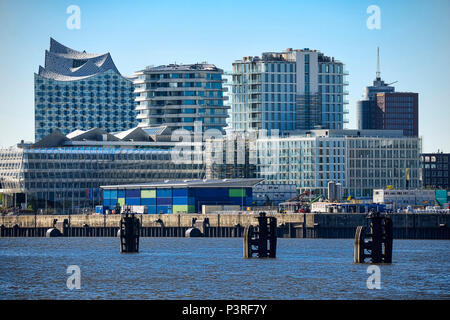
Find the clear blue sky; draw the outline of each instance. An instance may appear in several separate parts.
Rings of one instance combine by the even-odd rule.
[[[450,117],[449,112],[450,90],[449,78],[450,72],[450,0],[388,1],[375,0],[341,1],[332,0],[312,1],[285,0],[269,1],[205,1],[201,0],[177,1],[148,0],[144,1],[46,1],[0,0],[0,146],[10,146],[22,139],[32,141],[34,137],[34,92],[33,75],[44,62],[44,52],[49,46],[50,37],[74,49],[97,53],[110,52],[120,72],[126,76],[146,66],[171,63],[189,63],[207,61],[229,71],[233,61],[247,55],[259,55],[265,51],[281,51],[287,48],[306,48],[317,49],[344,62],[348,71],[350,112],[348,128],[355,128],[355,103],[363,93],[363,88],[374,80],[376,68],[376,46],[381,47],[381,76],[387,82],[400,81],[395,85],[397,90],[419,92],[420,133],[423,138],[423,150],[428,153],[439,149],[450,153]],[[381,30],[369,30],[366,26],[367,15],[366,10],[369,5],[378,5],[381,10]],[[73,4],[81,8],[81,30],[68,30],[66,8]]]

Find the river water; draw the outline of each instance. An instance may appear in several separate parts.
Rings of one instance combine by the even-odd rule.
[[[277,259],[243,259],[242,254],[242,239],[236,238],[140,238],[140,252],[136,254],[119,254],[119,238],[0,238],[0,299],[230,299],[450,299],[450,240],[394,240],[393,263],[389,265],[380,265],[381,288],[369,290],[367,286],[367,265],[353,263],[353,239],[278,239]],[[66,272],[69,265],[77,265],[80,270],[80,289],[68,289],[66,281],[71,275]]]

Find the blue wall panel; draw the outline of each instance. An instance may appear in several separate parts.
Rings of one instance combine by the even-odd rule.
[[[173,200],[173,204],[176,205],[188,205],[188,197],[174,197]]]
[[[163,213],[172,213],[172,207],[170,206],[158,206],[156,207],[157,211],[156,209],[157,212],[156,213],[158,214],[162,212]]]
[[[172,198],[162,198],[158,197],[157,199],[156,197],[156,201],[157,205],[171,205],[172,203]]]
[[[172,197],[172,190],[170,189],[157,189],[156,192],[157,199],[159,197],[169,198]]]
[[[149,205],[155,206],[156,204],[156,198],[141,198],[141,205],[147,205],[151,206]]]
[[[176,197],[187,197],[188,195],[188,189],[186,188],[174,188],[173,191],[173,195],[174,199]]]
[[[140,197],[140,190],[138,189],[129,189],[125,190],[125,197],[128,198],[136,198]]]
[[[125,203],[128,205],[134,205],[139,206],[140,204],[140,198],[126,198]]]

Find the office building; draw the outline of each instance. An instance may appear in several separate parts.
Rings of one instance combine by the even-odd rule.
[[[441,189],[450,190],[450,153],[443,153],[438,152],[436,153],[424,153],[421,155],[422,171],[423,186],[426,188]]]
[[[135,106],[132,81],[121,75],[117,69],[109,53],[103,54],[94,54],[73,50],[50,38],[50,49],[45,51],[45,67],[39,66],[39,72],[34,76],[35,98],[35,142],[40,140],[57,129],[63,134],[67,134],[77,129],[85,130],[89,128],[97,127],[109,132],[114,132],[129,129],[137,125]]]
[[[101,203],[100,185],[144,183],[150,181],[163,181],[167,179],[203,179],[205,170],[203,163],[177,163],[173,161],[171,151],[175,143],[170,141],[170,130],[165,127],[146,129],[136,128],[114,134],[108,133],[104,130],[97,128],[84,131],[79,129],[65,136],[57,130],[34,144],[19,144],[18,148],[0,149],[0,192],[3,196],[3,205],[8,206],[30,206],[34,209],[42,209],[46,212],[67,213],[81,213],[84,207],[92,210],[94,206]]]
[[[135,88],[138,115],[139,127],[167,126],[170,130],[183,129],[194,131],[194,121],[202,122],[203,130],[216,129],[222,131],[226,125],[227,110],[230,106],[224,105],[224,89],[222,85],[222,77],[223,71],[212,64],[201,63],[182,65],[174,64],[152,67],[136,72]]]
[[[364,130],[368,129],[379,130],[403,130],[404,134],[408,136],[418,136],[418,94],[407,92],[395,92],[395,87],[390,86],[396,82],[387,84],[382,80],[380,74],[379,49],[378,47],[376,79],[373,81],[373,85],[365,88],[363,100],[357,101],[356,112],[357,130]]]
[[[297,50],[288,49],[284,52],[267,52],[255,57],[246,57],[233,63],[233,83],[232,126],[233,130],[243,131],[263,129],[269,130],[277,129],[281,132],[296,130],[306,130],[318,128],[343,129],[346,120],[343,116],[349,111],[344,107],[348,103],[344,98],[347,93],[345,88],[348,84],[345,80],[346,73],[343,63],[318,51],[309,49]]]
[[[418,136],[419,125],[418,112],[418,93],[406,92],[394,92],[392,93],[377,93],[376,99],[377,108],[382,114],[382,129],[389,130],[403,130],[404,134],[408,136]]]
[[[322,130],[294,131],[285,136],[251,135],[247,132],[235,140],[228,138],[221,141],[222,145],[215,145],[215,150],[223,150],[224,157],[215,158],[215,162],[206,162],[206,176],[213,179],[234,178],[264,178],[264,184],[281,185],[295,184],[298,194],[307,191],[327,198],[329,182],[334,183],[332,198],[372,198],[372,190],[392,185],[396,188],[421,188],[420,164],[421,138],[402,135],[402,130]]]
[[[327,190],[329,181],[341,184],[342,197],[363,198],[372,197],[372,190],[392,185],[396,188],[420,188],[420,162],[421,142],[420,138],[404,136],[400,130],[312,130],[307,132],[300,132],[286,137],[258,139],[256,149],[257,154],[256,177],[265,179],[265,183],[287,184],[295,183],[299,193],[307,190],[328,197]],[[272,150],[278,150],[279,157],[274,156]]]
[[[380,203],[389,204],[396,208],[404,208],[409,205],[414,206],[433,206],[437,204],[436,199],[436,195],[434,190],[427,190],[419,189],[407,190],[397,189],[373,189],[373,203]]]

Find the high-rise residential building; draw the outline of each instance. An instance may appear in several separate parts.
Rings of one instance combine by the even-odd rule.
[[[342,129],[347,120],[343,118],[348,111],[344,106],[348,103],[344,98],[347,93],[344,88],[349,84],[345,81],[346,72],[343,63],[318,51],[309,49],[297,50],[288,49],[284,52],[271,52],[263,53],[261,57],[246,57],[233,63],[233,83],[232,126],[234,130],[277,129],[281,132],[295,130],[308,130],[316,128]]]
[[[436,152],[438,153],[424,153],[421,155],[422,171],[423,186],[426,188],[450,189],[450,153]]]
[[[387,129],[393,129],[404,130],[405,135],[414,136],[418,136],[418,94],[407,92],[395,92],[395,87],[390,85],[396,82],[387,85],[381,78],[380,73],[379,50],[378,47],[377,62],[377,66],[376,79],[373,81],[373,85],[365,88],[364,96],[362,100],[357,101],[357,127],[359,130],[372,129],[380,130]]]
[[[34,76],[35,90],[35,140],[37,141],[57,129],[62,133],[66,134],[78,129],[82,130],[97,127],[109,132],[125,130],[137,125],[132,81],[121,75],[117,69],[109,53],[103,54],[95,54],[77,51],[63,45],[50,38],[50,50],[45,51],[45,67],[39,66],[39,72]]]
[[[390,93],[386,92],[387,93],[377,93],[377,108],[381,111],[382,117],[382,129],[390,130],[403,130],[404,134],[408,136],[418,136],[419,119],[418,118],[418,93],[406,92],[394,92]]]
[[[232,72],[228,71],[225,71],[223,75],[224,82],[223,83],[224,89],[225,87],[224,93],[224,97],[226,97],[226,100],[224,101],[224,105],[228,106],[228,110],[232,110],[232,97],[233,99],[232,92]],[[233,121],[232,120],[233,113],[228,111],[228,117],[226,120],[226,124],[225,130],[232,130]]]
[[[173,64],[147,68],[134,74],[138,77],[134,82],[136,87],[135,93],[139,94],[136,98],[138,114],[139,126],[144,127],[166,126],[172,130],[183,129],[194,131],[194,121],[202,122],[203,130],[216,129],[222,131],[226,125],[227,110],[230,106],[224,105],[224,89],[222,85],[222,77],[223,71],[212,64],[201,63],[183,65]]]

